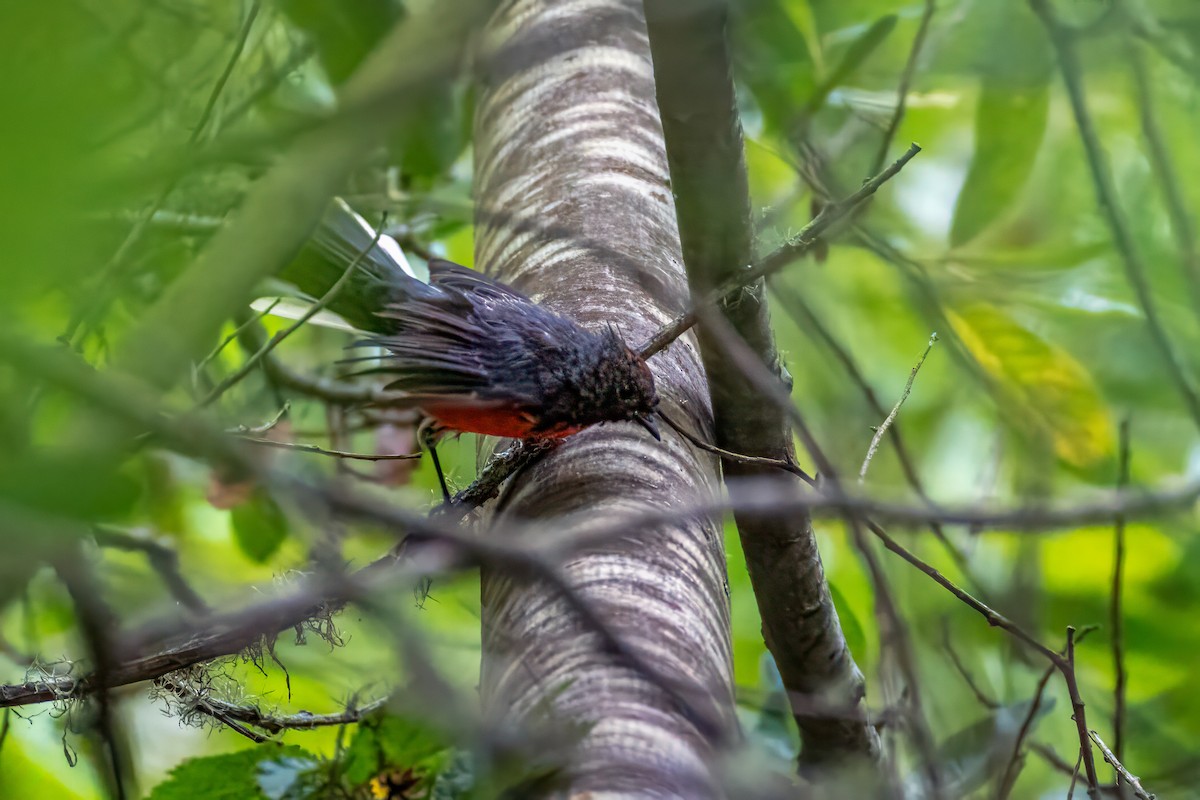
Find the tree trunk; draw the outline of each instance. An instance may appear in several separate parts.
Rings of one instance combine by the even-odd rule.
[[[485,706],[500,722],[537,726],[546,716],[589,727],[574,751],[565,777],[569,793],[612,792],[641,797],[706,797],[717,793],[711,767],[714,745],[729,739],[734,728],[730,632],[722,531],[717,520],[682,519],[685,508],[717,491],[717,462],[666,430],[661,445],[634,424],[590,428],[514,479],[497,504],[497,513],[520,519],[572,514],[596,518],[676,505],[682,521],[626,533],[581,552],[562,567],[567,583],[660,677],[659,681],[599,644],[597,636],[553,588],[505,572],[485,570],[482,577],[484,643],[481,689]],[[483,36],[481,88],[476,118],[477,266],[510,282],[537,300],[590,326],[612,324],[634,345],[681,309],[688,298],[642,10],[637,0],[562,3],[543,0],[503,2]],[[651,361],[665,410],[707,433],[712,426],[707,386],[694,340],[687,337]],[[675,691],[663,689],[664,674]]]
[[[730,57],[726,42],[727,13],[726,0],[646,0],[659,109],[662,116],[688,276],[699,295],[721,284],[754,260],[750,200]],[[864,680],[848,648],[828,586],[809,514],[764,515],[734,513],[760,615],[764,639],[778,666],[802,739],[800,762],[807,774],[879,758],[879,739],[864,709]],[[794,461],[793,433],[783,409],[756,388],[713,330],[701,325],[700,338],[714,408],[716,445],[745,456]],[[763,284],[760,280],[720,308],[731,329],[776,375],[784,372],[772,331]],[[760,478],[800,481],[774,468],[726,458],[721,467],[726,479],[748,481]]]

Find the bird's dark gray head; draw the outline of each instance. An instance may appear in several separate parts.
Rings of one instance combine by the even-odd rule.
[[[659,401],[653,375],[645,361],[621,339],[614,329],[609,327],[601,334],[603,338],[603,356],[597,366],[594,394],[596,410],[605,416],[601,421],[634,421],[646,428],[657,440],[661,438],[654,420]]]

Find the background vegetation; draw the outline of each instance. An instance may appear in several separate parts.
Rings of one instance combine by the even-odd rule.
[[[924,151],[825,247],[773,279],[775,329],[806,420],[844,475],[858,474],[871,439],[936,330],[938,336],[897,419],[911,476],[887,436],[860,488],[875,498],[913,504],[922,493],[953,508],[1064,508],[1065,525],[948,524],[939,530],[891,528],[906,546],[1056,651],[1076,627],[1075,669],[1091,725],[1150,790],[1172,797],[1196,796],[1200,708],[1192,661],[1200,645],[1200,539],[1191,494],[1121,525],[1088,507],[1122,481],[1153,496],[1200,480],[1200,412],[1194,375],[1200,364],[1200,256],[1194,235],[1200,164],[1200,8],[1186,0],[1057,0],[1057,47],[1029,3],[991,0],[741,0],[731,30],[759,248],[765,253],[916,140]],[[5,255],[0,271],[0,679],[9,684],[84,671],[88,614],[80,614],[73,530],[86,530],[83,579],[100,585],[110,613],[132,629],[186,604],[220,609],[297,584],[332,536],[338,558],[363,566],[393,544],[378,525],[326,531],[302,506],[172,448],[144,442],[118,459],[102,441],[127,429],[95,398],[73,397],[19,355],[59,340],[59,354],[105,368],[156,296],[183,270],[280,150],[333,110],[336,91],[405,8],[394,0],[239,2],[6,3],[0,15],[0,233]],[[7,797],[104,797],[106,762],[93,734],[102,722],[118,733],[136,786],[155,797],[303,797],[316,775],[354,793],[419,778],[448,798],[473,779],[489,790],[537,775],[537,764],[473,763],[469,719],[480,659],[478,577],[466,573],[315,622],[147,692],[145,683],[114,691],[109,710],[67,700],[6,710],[0,723],[0,786]],[[1080,749],[1069,698],[1058,675],[1042,681],[1047,664],[902,560],[880,554],[916,658],[923,709],[955,796],[994,796],[1027,716],[1033,719],[1012,797],[1064,796]],[[342,195],[413,254],[471,263],[471,85],[465,73],[405,96],[408,123],[346,180]],[[210,404],[222,428],[271,428],[256,435],[363,454],[412,451],[410,420],[287,388],[258,368]],[[750,750],[740,758],[748,781],[762,762],[786,776],[796,743],[763,642],[735,531],[727,536],[736,682]],[[887,710],[899,702],[897,665],[882,646],[873,585],[839,519],[816,523],[842,624],[890,743]],[[413,671],[412,642],[420,641],[446,692],[440,707],[367,715],[367,724],[280,733],[288,748],[262,747],[197,708],[199,696],[280,715],[338,713],[382,698]],[[377,484],[380,496],[417,511],[435,501],[435,484],[425,461],[360,461],[263,446],[254,455],[300,475],[341,474]],[[172,415],[190,410],[247,360],[246,333],[283,331],[290,321],[267,315],[195,368],[165,400]],[[305,324],[271,354],[302,376],[341,379],[352,333]],[[468,437],[441,450],[456,486],[473,476],[476,444]],[[1125,540],[1119,611],[1114,611],[1116,530]],[[1117,714],[1118,663],[1124,664],[1126,708]],[[1087,103],[1082,119],[1067,90],[1074,83]],[[898,95],[907,109],[892,131]],[[267,282],[263,298],[289,291]]]

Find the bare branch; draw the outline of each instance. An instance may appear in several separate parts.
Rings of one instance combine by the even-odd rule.
[[[416,460],[422,457],[422,453],[404,454],[367,454],[327,449],[312,444],[289,442],[243,435],[237,435],[238,440],[258,445],[351,460],[376,461],[403,460]]]
[[[303,326],[330,303],[346,285],[364,257],[374,248],[382,234],[382,228],[379,228],[368,246],[358,253],[340,277],[320,299],[306,310],[293,324],[280,331],[254,353],[235,371],[224,379],[202,400],[198,403],[197,408],[205,408],[221,396],[229,389],[249,374],[261,360],[292,334]],[[243,323],[234,334],[235,336],[244,331],[248,323]]]
[[[1124,618],[1122,606],[1124,576],[1126,527],[1124,515],[1117,515],[1114,526],[1113,543],[1114,549],[1112,583],[1110,602],[1110,634],[1115,676],[1113,724],[1116,758],[1124,758],[1124,737],[1126,710],[1126,688],[1127,674],[1124,661]],[[1127,417],[1121,421],[1119,437],[1119,462],[1117,484],[1118,492],[1129,485],[1131,452],[1130,437],[1131,420]]]
[[[925,0],[924,9],[897,87],[897,103],[869,171],[870,175],[876,173],[883,167],[901,123],[905,115],[908,95],[932,20],[936,11],[936,0]]]
[[[795,236],[774,251],[737,274],[699,300],[692,309],[680,315],[662,327],[648,340],[639,347],[639,352],[645,359],[659,352],[696,324],[698,309],[712,307],[761,279],[777,272],[809,251],[822,235],[848,214],[857,205],[872,195],[885,183],[897,175],[922,149],[914,142],[905,153],[884,171],[864,182],[861,188],[841,201],[827,204],[816,217]]]
[[[179,603],[189,610],[200,615],[207,615],[211,610],[205,601],[191,586],[180,569],[178,555],[175,550],[147,537],[134,535],[106,525],[95,525],[92,529],[97,545],[126,551],[143,552],[171,594]]]
[[[1099,748],[1106,762],[1116,770],[1122,780],[1133,788],[1135,795],[1140,800],[1155,800],[1155,795],[1148,792],[1143,788],[1138,777],[1133,775],[1118,759],[1101,738],[1095,730],[1089,732],[1091,741]]]
[[[938,337],[936,331],[931,336],[924,351],[911,371],[901,396],[893,408],[875,432],[861,467],[859,475],[859,483],[863,482],[871,461],[877,451],[882,438],[891,426],[909,395],[916,377]]]

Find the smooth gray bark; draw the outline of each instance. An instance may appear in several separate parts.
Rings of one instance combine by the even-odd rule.
[[[485,33],[476,124],[477,266],[589,326],[613,325],[635,345],[682,308],[687,296],[641,4],[635,0],[516,0],[503,4]],[[722,529],[715,520],[690,520],[627,534],[577,555],[562,567],[569,583],[636,652],[675,682],[675,693],[665,691],[618,656],[598,648],[597,638],[551,589],[499,571],[484,570],[482,581],[484,642],[481,691],[486,708],[496,717],[518,725],[545,722],[547,718],[591,726],[572,755],[566,782],[570,794],[697,798],[714,795],[713,747],[734,728],[730,633]],[[645,507],[685,509],[717,489],[717,464],[668,431],[661,445],[631,423],[585,430],[513,481],[499,501],[499,514],[525,518],[567,514],[600,517]],[[701,430],[712,430],[707,387],[694,341],[689,336],[651,361],[665,409]]]

